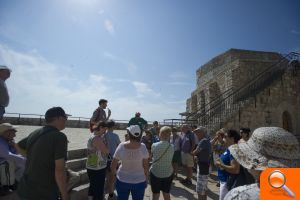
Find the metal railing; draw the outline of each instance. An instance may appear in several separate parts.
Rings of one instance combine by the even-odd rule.
[[[8,118],[9,117],[17,118],[17,122],[20,123],[22,118],[38,118],[40,122],[39,124],[42,124],[42,122],[45,118],[45,116],[40,114],[30,114],[18,113],[8,112],[4,114],[4,117]],[[83,122],[88,122],[90,119],[91,118],[83,117],[69,116],[68,119],[73,121],[77,121],[78,123]],[[126,124],[130,121],[128,120],[113,120],[117,123],[122,123]],[[148,121],[148,125],[152,125],[154,121]],[[163,122],[158,122],[163,125],[165,123]]]
[[[32,114],[16,113],[8,112],[4,114],[4,117],[7,118],[11,117],[13,118],[17,118],[17,121],[20,122],[22,118],[38,118],[40,122],[41,125],[42,123],[42,122],[45,118],[45,116],[40,114]],[[81,122],[88,121],[90,120],[90,118],[84,117],[69,116],[68,118],[69,120]],[[117,123],[128,123],[128,120],[113,120]]]
[[[259,73],[256,77],[249,81],[244,85],[233,91],[233,89],[231,88],[225,91],[217,97],[202,107],[191,113],[187,115],[186,119],[188,120],[192,119],[197,120],[199,125],[205,126],[211,131],[217,128],[221,128],[224,122],[234,114],[237,114],[244,105],[246,104],[250,97],[255,97],[261,90],[265,88],[283,75],[286,70],[294,66],[290,64],[292,61],[300,58],[300,54],[298,53],[292,52],[282,56],[280,60],[266,69]]]

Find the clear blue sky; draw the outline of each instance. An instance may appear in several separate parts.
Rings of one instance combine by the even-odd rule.
[[[185,111],[185,101],[196,87],[196,71],[200,66],[219,54],[231,48],[281,52],[300,51],[300,2],[296,0],[254,0],[250,1],[228,0],[224,1],[210,0],[205,1],[197,0],[155,0],[151,1],[141,0],[43,0],[0,0],[0,64],[8,64],[12,69],[12,76],[7,82],[11,98],[7,112],[35,113],[43,114],[48,107],[59,105],[72,115],[89,117],[96,107],[99,98],[107,98],[112,112],[112,119],[129,119],[136,111],[140,111],[146,120],[161,120],[167,118],[179,118],[178,112]]]

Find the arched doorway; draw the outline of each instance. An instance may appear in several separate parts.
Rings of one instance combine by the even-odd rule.
[[[292,127],[292,120],[291,116],[288,111],[284,111],[282,115],[282,127],[286,130],[290,132],[293,132]]]

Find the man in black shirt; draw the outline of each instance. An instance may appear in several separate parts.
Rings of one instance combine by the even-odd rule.
[[[20,182],[18,189],[18,194],[21,199],[34,200],[48,200],[57,199],[59,191],[63,200],[70,200],[67,191],[67,184],[65,163],[67,155],[67,138],[65,134],[60,131],[65,128],[68,115],[65,112],[61,107],[54,107],[49,109],[48,109],[45,115],[46,124],[47,125],[33,132],[27,137],[22,140],[18,143],[19,147],[27,152],[27,160],[24,175]]]

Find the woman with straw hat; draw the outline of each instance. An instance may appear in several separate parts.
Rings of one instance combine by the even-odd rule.
[[[257,183],[249,185],[238,187],[232,190],[226,195],[225,200],[235,199],[239,199],[260,200],[260,182],[259,178],[262,171],[267,168],[276,167],[286,168],[293,167],[300,167],[300,151],[299,144],[296,137],[291,133],[281,128],[277,127],[262,127],[255,130],[250,138],[247,142],[236,144],[229,147],[229,149],[233,157],[245,168],[253,175],[257,182]]]

